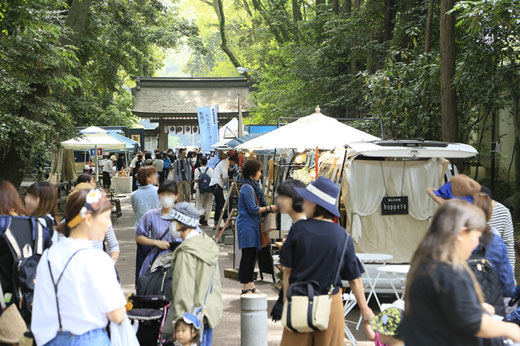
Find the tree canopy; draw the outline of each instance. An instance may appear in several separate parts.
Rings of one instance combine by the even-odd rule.
[[[74,134],[74,126],[103,125],[131,125],[136,121],[131,112],[133,104],[129,80],[130,75],[152,75],[161,67],[165,49],[176,47],[182,38],[195,47],[198,41],[197,26],[179,17],[177,3],[157,0],[0,0],[0,154],[0,178],[8,179],[18,185],[26,171],[33,169],[32,158],[35,153],[43,151]]]

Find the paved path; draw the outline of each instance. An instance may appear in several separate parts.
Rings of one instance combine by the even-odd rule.
[[[222,271],[227,268],[232,268],[232,260],[227,252],[232,252],[232,247],[221,245],[219,263],[221,271],[221,276],[223,295],[223,315],[221,323],[215,328],[214,335],[214,346],[224,345],[229,346],[240,345],[240,287],[239,282],[225,278]],[[118,219],[114,226],[118,239],[120,245],[121,251],[117,267],[124,293],[129,294],[134,291],[135,261],[135,254],[136,248],[134,227],[135,217],[130,204],[130,200],[127,195],[121,201],[122,213],[122,217]],[[268,298],[268,311],[270,311],[278,296],[278,292],[272,283],[271,275],[264,276],[265,281],[259,281],[256,286],[261,292],[266,294]],[[275,323],[268,319],[268,345],[279,345],[281,338],[283,327],[280,322]],[[365,338],[363,332],[354,332],[359,341]],[[359,312],[354,310],[351,318],[357,320]],[[359,342],[358,345],[362,346],[367,345],[374,345],[370,342]],[[211,232],[208,227],[205,231],[209,233]],[[346,342],[346,346],[351,344]],[[356,329],[352,326],[351,330]]]

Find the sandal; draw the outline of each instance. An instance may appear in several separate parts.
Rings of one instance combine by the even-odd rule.
[[[256,288],[252,288],[254,289],[250,289],[251,293],[256,294],[260,294],[261,292]]]
[[[241,290],[241,295],[246,294],[250,292],[252,292],[252,290],[248,289],[244,290]]]

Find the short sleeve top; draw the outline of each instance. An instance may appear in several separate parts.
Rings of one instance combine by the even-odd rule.
[[[91,330],[107,327],[108,321],[107,313],[115,310],[125,305],[126,301],[117,278],[113,261],[106,253],[92,248],[92,241],[66,238],[44,252],[37,268],[31,329],[38,345],[44,345],[56,336],[59,328],[57,308],[54,288],[47,261],[48,257],[55,281],[63,271],[62,277],[58,285],[58,297],[63,330],[79,336]],[[76,250],[84,249],[76,254],[71,260],[65,271],[63,272],[66,263]]]
[[[331,222],[313,219],[298,220],[291,228],[280,254],[280,261],[283,266],[292,268],[290,283],[314,280],[318,282],[323,293],[328,291],[337,269],[345,241],[348,241],[339,278],[334,284],[334,293],[338,292],[341,285],[341,280],[353,280],[360,277],[364,272],[363,266],[356,255],[352,239],[341,226]]]
[[[483,312],[469,273],[463,268],[458,268],[446,263],[434,261],[421,265],[416,271],[409,290],[410,300],[408,310],[398,332],[404,337],[405,345],[410,346],[419,345],[423,346],[436,345],[481,345],[480,339],[475,336],[479,330]]]

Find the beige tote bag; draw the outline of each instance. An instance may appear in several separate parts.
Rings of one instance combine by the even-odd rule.
[[[333,289],[341,270],[349,236],[347,234],[346,237],[338,266],[327,294],[321,294],[321,289],[319,285],[316,281],[302,282],[297,282],[290,285],[287,291],[286,298],[284,302],[282,316],[282,325],[292,331],[298,333],[321,331],[328,329]]]

